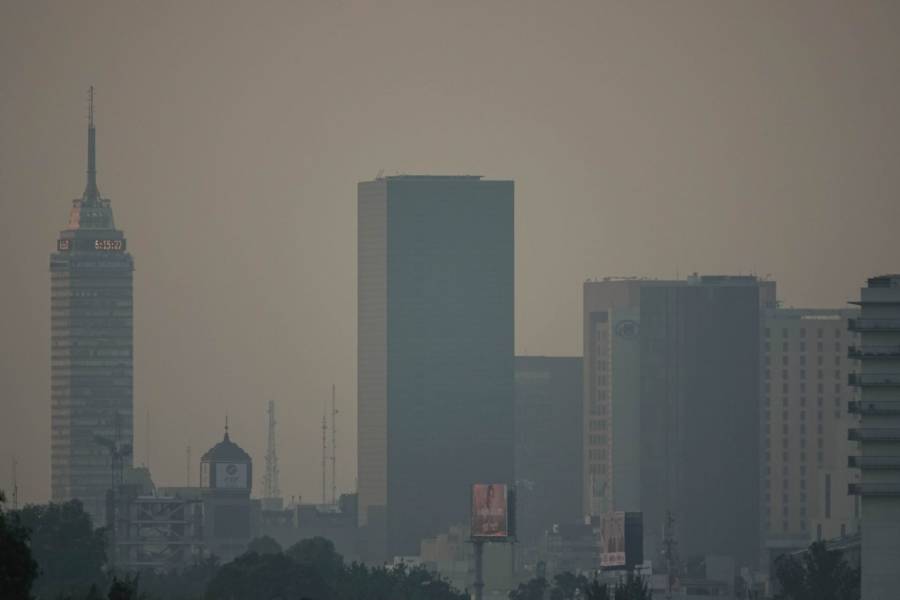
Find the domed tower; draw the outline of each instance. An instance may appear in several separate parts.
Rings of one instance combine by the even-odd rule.
[[[201,487],[219,490],[244,491],[249,495],[252,484],[252,460],[248,453],[230,439],[227,422],[226,424],[224,438],[204,454],[201,459]]]
[[[204,529],[207,548],[214,554],[225,561],[244,552],[251,537],[251,513],[252,461],[250,455],[230,439],[227,422],[223,439],[201,457],[201,495],[204,507]]]

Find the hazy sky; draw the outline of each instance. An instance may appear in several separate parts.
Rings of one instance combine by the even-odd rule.
[[[265,404],[278,401],[282,491],[316,501],[320,492],[320,420],[333,381],[338,385],[339,488],[350,490],[355,478],[356,182],[384,173],[471,173],[516,180],[517,352],[580,354],[580,292],[585,277],[612,275],[681,276],[691,272],[772,274],[784,302],[798,306],[845,306],[870,274],[900,271],[900,2],[491,2],[68,2],[0,1],[0,486],[8,487],[12,453],[18,456],[22,499],[45,502],[49,494],[49,258],[71,202],[84,188],[87,86],[96,85],[99,184],[135,257],[135,399],[137,463],[146,461],[145,420],[150,410],[150,463],[157,484],[184,484],[186,444],[191,443],[194,459],[220,438],[227,411],[234,438],[254,456],[261,477],[265,447]]]

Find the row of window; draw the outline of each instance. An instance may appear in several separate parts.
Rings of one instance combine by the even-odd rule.
[[[790,344],[784,341],[781,345],[781,352],[786,353],[790,352]],[[816,347],[816,351],[820,353],[825,352],[824,342],[817,342]],[[834,342],[834,352],[840,354],[842,351],[842,346],[840,342]],[[772,346],[770,342],[764,342],[764,349],[766,353],[772,353]],[[808,350],[805,342],[799,342],[799,349],[802,354]]]
[[[784,382],[781,389],[782,394],[790,394],[790,383]],[[834,383],[833,390],[835,394],[840,394],[842,391],[842,383]],[[821,394],[825,392],[825,387],[823,383],[817,383],[817,392]],[[764,385],[766,395],[771,393],[771,386],[769,381],[766,381]],[[799,389],[800,393],[804,393],[807,391],[805,382],[799,382]]]
[[[781,378],[785,380],[789,379],[789,370],[781,370]],[[806,379],[806,369],[800,369],[799,374],[799,379],[804,380]],[[772,376],[770,368],[765,368],[765,379],[770,380]],[[820,368],[817,372],[817,379],[824,379],[824,371]],[[841,378],[841,370],[834,370],[834,378],[840,380]]]
[[[782,366],[788,366],[790,362],[790,355],[782,355]],[[839,354],[834,357],[834,365],[840,367],[842,362],[842,358]],[[817,364],[820,366],[824,366],[824,355],[817,355]],[[799,355],[799,362],[802,366],[806,364],[806,354]],[[767,354],[765,357],[765,365],[771,365],[771,355]]]
[[[834,337],[841,337],[847,330],[844,328],[839,327],[833,329]],[[790,336],[790,329],[786,328],[782,328],[781,332],[781,336],[786,338]],[[807,333],[806,328],[801,327],[798,331],[800,338],[805,338]],[[817,328],[817,338],[824,338],[824,328]],[[771,328],[765,327],[764,334],[766,338],[770,338],[772,334]]]

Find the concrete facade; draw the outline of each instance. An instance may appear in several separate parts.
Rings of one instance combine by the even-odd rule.
[[[855,389],[845,384],[848,372],[856,368],[856,361],[847,357],[847,348],[855,343],[856,334],[847,331],[848,320],[858,316],[858,311],[851,309],[766,309],[764,316],[761,353],[763,358],[760,389],[762,472],[762,518],[769,554],[773,556],[794,548],[803,550],[814,540],[843,537],[858,532],[860,503],[846,492],[848,484],[858,480],[858,471],[848,467],[846,456],[854,453],[856,444],[847,440],[847,431],[858,423],[858,418],[847,411],[848,403],[856,399]]]
[[[870,278],[866,287],[861,289],[860,318],[849,321],[849,330],[860,335],[859,345],[848,348],[848,354],[859,361],[859,370],[849,376],[849,383],[860,388],[860,402],[851,404],[850,408],[861,417],[859,427],[849,431],[849,439],[860,443],[859,456],[849,458],[850,464],[861,468],[861,481],[850,486],[850,492],[861,496],[861,551],[862,599],[867,600],[886,600],[896,598],[900,592],[900,465],[900,352],[900,275],[895,274]]]

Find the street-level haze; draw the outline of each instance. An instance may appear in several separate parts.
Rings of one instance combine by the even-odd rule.
[[[250,452],[263,474],[267,401],[277,401],[282,491],[315,502],[321,495],[321,416],[334,382],[338,399],[338,489],[352,490],[356,474],[356,184],[380,173],[477,174],[516,181],[516,352],[567,356],[580,353],[580,285],[586,277],[617,275],[673,277],[690,273],[755,273],[777,279],[781,300],[799,306],[844,306],[870,275],[898,269],[900,208],[900,69],[900,4],[893,2],[520,2],[32,2],[7,0],[0,7],[0,396],[0,487],[9,488],[11,456],[17,457],[20,501],[47,501],[49,494],[49,254],[84,183],[88,85],[96,86],[98,181],[134,256],[135,463],[149,462],[157,484],[181,485],[186,481],[186,445],[192,446],[195,485],[200,454],[221,438],[226,412],[232,437]]]

